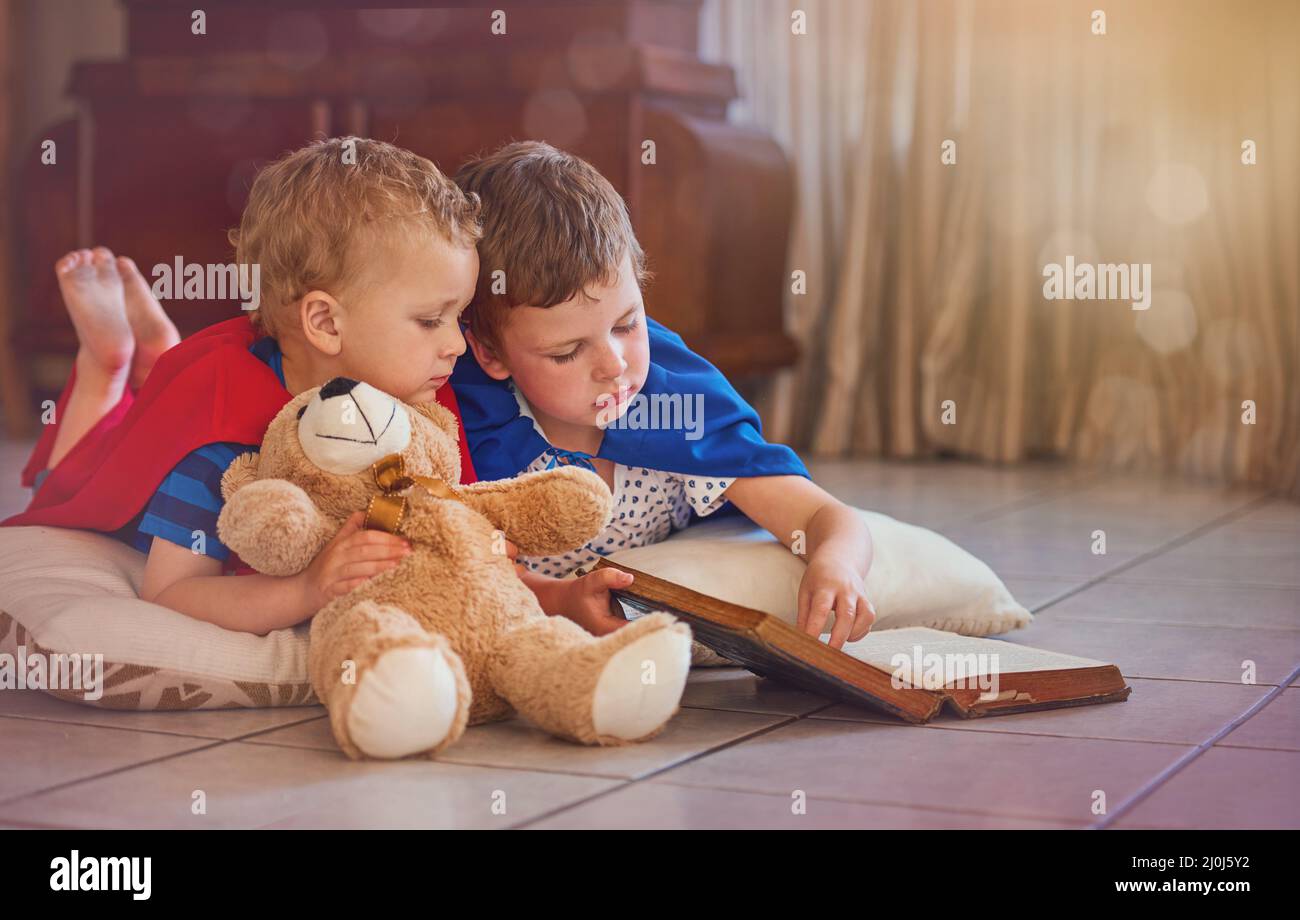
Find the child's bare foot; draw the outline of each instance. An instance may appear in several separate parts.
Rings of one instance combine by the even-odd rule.
[[[47,464],[50,470],[121,400],[134,352],[134,339],[126,315],[123,286],[112,253],[104,247],[71,251],[56,263],[55,271],[63,298],[79,339],[79,349],[75,360],[76,378],[63,412]]]
[[[135,340],[135,350],[130,372],[129,385],[137,390],[144,382],[158,357],[180,341],[179,332],[165,312],[134,262],[130,258],[120,257],[115,261],[125,292],[126,315]]]
[[[92,367],[107,378],[120,376],[131,362],[134,350],[134,338],[126,315],[123,286],[112,253],[103,246],[93,250],[83,249],[70,252],[56,263],[55,271],[65,305],[75,328],[84,357],[79,360],[79,366]]]

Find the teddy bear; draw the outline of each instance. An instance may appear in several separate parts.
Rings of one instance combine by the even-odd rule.
[[[458,421],[439,403],[409,405],[364,382],[338,377],[294,397],[270,423],[259,452],[237,457],[222,477],[223,507],[216,526],[220,540],[260,573],[285,577],[303,571],[354,512],[365,510],[367,527],[381,527],[409,539],[412,550],[398,565],[375,575],[315,613],[310,629],[308,663],[311,685],[326,708],[337,744],[351,759],[436,756],[459,739],[467,726],[507,718],[516,712],[550,734],[586,745],[618,745],[652,739],[677,711],[690,664],[690,627],[664,612],[641,617],[600,638],[565,617],[545,615],[504,549],[507,538],[525,555],[554,555],[584,545],[608,523],[613,499],[603,480],[589,470],[567,466],[505,480],[459,485]]]

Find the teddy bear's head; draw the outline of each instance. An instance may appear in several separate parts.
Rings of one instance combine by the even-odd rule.
[[[409,405],[365,383],[338,376],[320,387],[302,392],[283,407],[268,427],[260,452],[241,455],[223,475],[222,490],[226,500],[244,485],[258,480],[277,479],[294,483],[311,496],[322,513],[339,521],[366,504],[379,489],[372,465],[393,453],[402,457],[405,474],[435,477],[455,486],[461,477],[457,421],[451,412],[436,403]]]

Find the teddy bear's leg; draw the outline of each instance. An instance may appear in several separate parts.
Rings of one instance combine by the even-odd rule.
[[[427,632],[416,620],[398,607],[366,601],[348,603],[345,597],[319,612],[312,623],[309,653],[309,671],[314,689],[329,711],[332,731],[340,747],[352,760],[367,757],[390,759],[425,753],[431,757],[461,737],[467,722],[472,694],[461,659],[442,636]]]
[[[665,613],[655,613],[639,619],[601,638],[594,637],[570,620],[557,616],[531,620],[502,633],[493,650],[492,679],[495,689],[525,717],[552,734],[586,744],[615,745],[648,739],[659,733],[678,708],[689,669],[691,637],[689,627]]]

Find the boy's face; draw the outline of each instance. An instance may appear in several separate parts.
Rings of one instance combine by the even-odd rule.
[[[497,380],[512,377],[544,429],[551,433],[550,425],[593,427],[616,419],[626,412],[631,398],[644,385],[649,365],[649,349],[642,298],[629,258],[624,258],[615,285],[589,287],[590,300],[580,292],[574,298],[546,309],[522,305],[511,309],[500,335],[499,349],[490,351],[472,340],[476,358],[485,371]]]
[[[408,403],[433,402],[438,388],[447,382],[456,360],[467,348],[457,318],[473,297],[478,271],[477,249],[458,246],[444,238],[417,234],[375,245],[370,250],[375,260],[366,270],[355,292],[341,300],[340,331],[340,353],[345,375],[361,380]]]

